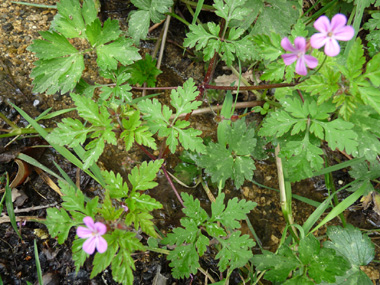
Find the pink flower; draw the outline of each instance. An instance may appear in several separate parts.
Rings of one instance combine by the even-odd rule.
[[[95,247],[100,254],[106,251],[108,246],[106,240],[101,236],[106,233],[107,229],[103,223],[99,222],[94,223],[93,219],[88,216],[83,219],[84,224],[88,227],[79,226],[77,229],[77,234],[79,238],[87,239],[83,245],[83,250],[90,255],[94,253]]]
[[[354,35],[354,29],[350,26],[346,26],[347,20],[346,16],[342,14],[336,14],[332,19],[330,24],[328,17],[324,16],[319,17],[314,23],[314,28],[320,32],[320,33],[315,34],[311,37],[310,41],[312,48],[318,49],[325,45],[324,50],[325,54],[332,57],[338,55],[340,51],[340,47],[337,40],[342,41],[349,41]]]
[[[294,62],[297,61],[295,70],[297,74],[303,75],[307,75],[307,70],[306,66],[310,68],[315,68],[318,64],[318,60],[314,57],[310,55],[305,54],[307,49],[306,44],[306,39],[302,37],[295,38],[294,43],[294,47],[291,43],[289,39],[286,37],[281,40],[281,46],[287,51],[292,52],[285,54],[281,55],[284,61],[285,65],[290,65]]]
[[[123,211],[128,212],[129,210],[128,206],[124,205],[121,205],[121,207],[125,210]]]

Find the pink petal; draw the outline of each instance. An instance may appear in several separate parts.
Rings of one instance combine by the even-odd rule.
[[[335,32],[336,30],[341,28],[345,26],[347,22],[347,19],[345,15],[341,14],[337,14],[332,18],[331,23],[331,30],[335,35]]]
[[[306,39],[302,37],[296,37],[294,41],[295,46],[298,52],[299,51],[303,51],[303,53],[306,49]]]
[[[97,241],[97,237],[93,236],[92,236],[84,242],[83,247],[82,247],[85,252],[90,255],[94,253]]]
[[[296,66],[295,70],[297,74],[302,75],[307,75],[307,69],[305,65],[304,57],[302,55],[298,60],[296,64]]]
[[[91,230],[94,231],[95,229],[94,224],[94,220],[89,216],[88,216],[84,218],[83,219],[84,224]]]
[[[329,17],[324,16],[320,16],[314,23],[314,28],[320,32],[322,33],[326,33],[327,34],[330,30],[330,22],[328,18]]]
[[[290,41],[287,37],[286,37],[281,40],[281,46],[282,46],[284,50],[292,52],[296,52],[297,51],[293,46]]]
[[[318,64],[318,60],[314,57],[310,55],[306,55],[304,56],[305,58],[305,62],[307,66],[307,67],[311,68],[315,68]]]
[[[78,227],[76,232],[79,238],[88,238],[92,236],[93,235],[93,231],[85,227],[80,226]]]
[[[296,58],[298,58],[296,54],[291,53],[289,54],[284,54],[280,56],[283,58],[285,65],[290,65],[298,59]]]
[[[338,43],[335,39],[331,38],[328,40],[327,40],[324,51],[326,55],[333,57],[339,54],[340,51],[340,47]]]
[[[99,236],[98,238],[97,236],[96,248],[99,253],[104,253],[107,249],[108,245],[107,242],[103,237]]]
[[[106,233],[107,229],[107,228],[103,223],[99,222],[97,222],[97,224],[96,222],[94,226],[96,230],[96,232],[100,235],[102,235]]]
[[[320,48],[326,44],[327,38],[325,34],[321,33],[318,33],[311,36],[310,41],[311,46],[315,49],[319,49]]]
[[[334,33],[334,38],[341,41],[348,41],[352,39],[353,37],[355,32],[353,27],[349,26],[345,26],[345,27],[339,29],[335,32]]]

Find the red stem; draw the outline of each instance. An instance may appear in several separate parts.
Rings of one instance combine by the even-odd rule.
[[[183,207],[184,207],[184,205],[183,201],[178,192],[169,175],[168,174],[166,169],[164,165],[162,165],[161,168],[165,176],[169,183],[177,198]],[[137,143],[136,143],[139,147],[147,156],[153,160],[154,160],[158,159],[152,154],[143,146]]]

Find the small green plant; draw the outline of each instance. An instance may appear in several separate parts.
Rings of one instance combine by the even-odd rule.
[[[377,13],[364,27],[371,31],[367,38],[370,58],[366,63],[365,46],[356,35],[365,6],[357,0],[354,26],[347,24],[347,17],[339,13],[329,18],[320,14],[332,12],[328,3],[313,15],[304,15],[299,1],[261,0],[248,1],[215,0],[212,6],[203,5],[203,1],[187,3],[190,12],[192,5],[196,7],[192,24],[170,11],[175,2],[170,0],[150,1],[134,0],[130,2],[138,9],[130,13],[127,35],[121,31],[117,20],[100,21],[93,0],[61,0],[57,5],[58,12],[49,31],[40,32],[42,39],[36,39],[28,49],[38,57],[31,75],[35,92],[69,93],[79,118],[64,118],[54,129],[44,130],[36,121],[54,116],[45,115],[34,120],[18,107],[16,108],[39,134],[62,155],[98,182],[104,189],[102,196],[90,199],[67,178],[58,182],[63,194],[61,209],[48,209],[45,223],[51,235],[61,244],[67,239],[71,228],[76,228],[77,236],[73,243],[73,258],[77,272],[90,254],[94,254],[91,279],[110,266],[114,280],[123,284],[133,284],[134,252],[152,250],[167,254],[175,278],[186,278],[200,270],[200,261],[209,247],[216,251],[220,281],[226,285],[233,271],[245,267],[240,273],[249,281],[257,283],[262,276],[269,281],[287,284],[308,284],[327,282],[341,284],[347,279],[357,284],[368,284],[369,278],[359,269],[374,259],[374,248],[369,238],[353,227],[328,227],[328,239],[322,244],[312,233],[339,215],[346,226],[342,213],[363,195],[376,190],[371,182],[379,177],[378,155],[380,151],[378,124],[380,120],[380,57],[374,37],[377,31]],[[141,39],[146,39],[150,22],[158,23],[170,15],[189,25],[183,46],[199,50],[208,66],[204,79],[198,86],[191,77],[181,86],[171,86],[170,100],[164,101],[156,94],[135,98],[133,87],[142,90],[155,89],[156,78],[161,72],[155,65],[154,57],[147,54],[142,58],[137,47]],[[250,225],[248,215],[256,206],[255,202],[235,198],[225,201],[223,190],[228,179],[238,188],[254,179],[255,161],[266,158],[265,144],[269,150],[273,145],[278,171],[281,205],[287,223],[280,246],[275,253],[263,250],[261,254],[253,255],[252,248],[260,242],[251,226],[251,231],[257,242],[240,230],[243,219]],[[261,123],[244,120],[250,110],[240,115],[235,114],[235,102],[230,92],[226,92],[222,109],[214,121],[218,122],[216,140],[207,142],[202,132],[191,125],[189,118],[201,105],[206,92],[212,89],[222,91],[241,90],[275,90],[273,96],[265,94],[263,107],[256,107],[265,117]],[[218,188],[218,196],[211,204],[210,215],[201,206],[199,200],[186,193],[179,194],[167,171],[165,162],[169,154],[176,155],[179,149],[184,150],[183,161],[188,164],[176,171],[193,171],[190,176],[202,180],[203,171]],[[184,217],[180,220],[182,224],[161,240],[154,225],[152,212],[163,207],[161,203],[144,192],[157,186],[155,179],[159,172],[163,173],[183,207]],[[330,196],[320,204],[301,227],[292,213],[292,182],[325,174]],[[118,173],[100,170],[96,163],[104,151],[106,144],[116,145],[121,143],[127,152],[135,145],[148,156],[151,162],[144,161],[131,170],[126,183]],[[228,66],[254,67],[262,83],[255,86],[214,86],[210,84],[219,59]],[[357,180],[344,187],[354,192],[340,203],[337,198],[334,184],[328,181],[332,171],[352,166],[350,175]],[[81,77],[85,68],[84,54],[95,54],[99,75],[113,83],[90,85]],[[324,147],[341,150],[355,159],[335,166],[326,167]],[[221,19],[200,24],[198,16],[203,7]],[[140,230],[148,239],[148,246],[135,236]],[[15,128],[13,136],[32,131],[18,128],[9,122]],[[320,217],[331,206],[330,212],[319,222]],[[338,40],[348,42],[345,46],[339,46]],[[6,191],[7,208],[10,193]],[[71,147],[77,156],[66,149]]]

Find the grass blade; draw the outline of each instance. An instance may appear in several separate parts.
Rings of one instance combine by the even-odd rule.
[[[65,147],[52,143],[47,140],[52,147],[64,157],[76,166],[80,168],[81,169],[83,169],[83,163],[73,154],[67,149]],[[33,119],[25,112],[22,109],[11,103],[10,103],[24,118],[24,119],[28,121],[39,134],[46,140],[46,138],[48,134],[48,132],[43,128]],[[98,179],[95,175],[88,170],[83,171],[95,180],[103,185]],[[77,150],[81,148],[80,146],[76,148],[73,149],[77,152]],[[96,168],[99,169],[99,173],[100,173],[100,169],[97,166],[90,169]],[[79,157],[83,156],[83,154],[81,155],[77,153]],[[82,148],[83,152],[85,151]]]
[[[20,153],[17,157],[22,160],[34,166],[39,168],[49,174],[55,177],[59,180],[61,180],[63,181],[64,179],[48,168],[42,164],[38,162],[38,161],[31,157],[22,153]]]
[[[43,285],[42,272],[39,257],[38,250],[36,242],[36,239],[34,239],[34,251],[36,267],[37,269],[38,281],[40,285]]]
[[[7,178],[5,188],[5,201],[7,209],[7,212],[12,226],[15,231],[20,238],[21,239],[22,239],[21,235],[18,230],[16,220],[14,211],[13,207],[12,198],[11,189],[9,186],[9,178],[7,173]]]
[[[345,210],[349,207],[363,195],[366,189],[366,185],[364,183],[360,188],[348,197],[341,202],[335,207],[332,210],[315,228],[311,231],[311,233],[315,231],[336,217]]]

